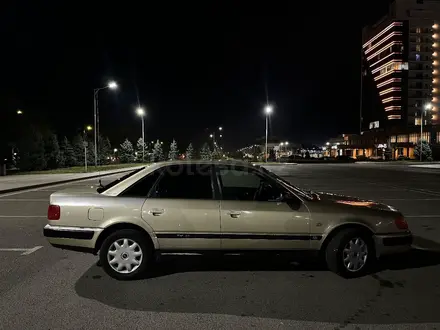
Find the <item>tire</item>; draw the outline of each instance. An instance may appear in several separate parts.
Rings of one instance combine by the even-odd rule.
[[[131,229],[122,229],[111,234],[103,241],[99,254],[99,261],[107,274],[118,280],[129,280],[138,279],[145,272],[152,257],[153,248],[145,234],[139,231]],[[121,269],[117,271],[117,265],[121,265]],[[119,245],[119,250],[116,246]],[[136,247],[133,243],[137,244]]]
[[[375,248],[372,236],[367,230],[357,229],[343,229],[332,238],[325,249],[325,258],[328,269],[337,274],[345,278],[350,278],[361,277],[370,273],[376,261]],[[350,264],[344,261],[344,257],[347,257],[347,253],[343,249],[354,245],[349,243],[355,243],[352,251],[354,250],[353,254],[349,254],[354,262]],[[363,241],[365,248],[359,248]]]

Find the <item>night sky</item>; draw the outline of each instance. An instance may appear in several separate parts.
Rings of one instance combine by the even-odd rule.
[[[55,2],[13,1],[3,7],[0,14],[0,33],[1,39],[0,138],[3,145],[16,137],[22,121],[31,121],[51,128],[59,135],[71,137],[88,124],[93,124],[92,89],[105,85],[110,78],[116,80],[121,88],[117,92],[103,91],[99,93],[102,135],[108,135],[116,147],[126,137],[134,141],[141,135],[141,122],[134,111],[138,104],[146,108],[146,135],[148,140],[177,140],[183,150],[191,140],[197,145],[208,139],[208,127],[224,126],[224,145],[231,149],[254,143],[256,138],[264,135],[264,116],[262,110],[266,101],[265,85],[267,81],[269,100],[276,106],[271,121],[272,134],[291,142],[320,143],[339,133],[357,132],[359,124],[359,84],[361,29],[364,24],[373,22],[386,13],[387,1],[383,0],[352,1],[289,1],[290,5],[278,5],[274,2],[240,2],[208,1],[209,5],[168,2],[161,9],[155,5],[130,6],[118,1],[116,8],[104,3],[97,7],[83,6],[78,2],[55,6]],[[17,119],[16,109],[23,109],[24,115]]]

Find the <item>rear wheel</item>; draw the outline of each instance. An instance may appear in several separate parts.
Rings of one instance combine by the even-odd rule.
[[[119,280],[129,280],[137,278],[144,273],[151,258],[152,254],[152,248],[144,234],[136,230],[130,229],[123,229],[110,234],[104,241],[100,249],[99,260],[106,273],[112,277]]]
[[[372,236],[368,231],[360,229],[343,229],[333,237],[327,246],[325,252],[325,257],[328,268],[332,271],[344,277],[348,278],[359,277],[368,274],[371,270],[376,260]]]

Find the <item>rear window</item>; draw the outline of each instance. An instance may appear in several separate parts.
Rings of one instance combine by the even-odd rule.
[[[124,197],[148,197],[149,193],[161,175],[163,169],[158,169],[153,172],[148,174],[136,182],[120,194],[119,196]]]
[[[127,174],[115,180],[104,186],[98,188],[97,191],[98,193],[102,193],[109,189],[110,188],[125,180],[130,177],[144,169],[146,168],[144,167],[142,167]]]

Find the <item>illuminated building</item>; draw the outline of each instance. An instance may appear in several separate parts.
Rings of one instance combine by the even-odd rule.
[[[391,5],[388,15],[375,24],[364,28],[363,32],[362,49],[364,74],[363,81],[367,80],[377,97],[377,102],[369,107],[364,107],[362,111],[363,120],[362,125],[363,130],[380,129],[410,129],[421,125],[421,113],[429,103],[432,108],[423,115],[424,123],[428,128],[440,124],[439,112],[440,98],[440,78],[439,74],[440,50],[440,0],[395,0]],[[363,95],[363,101],[371,94]]]

